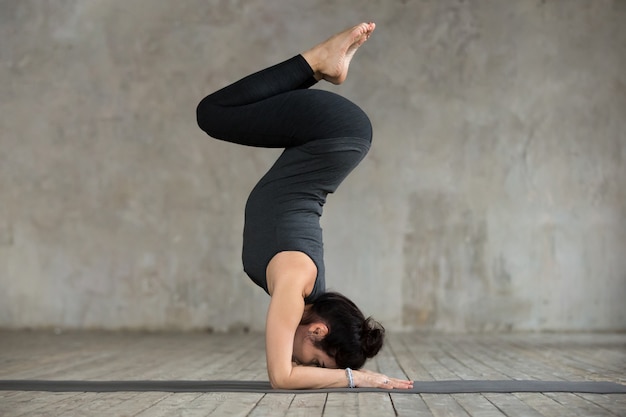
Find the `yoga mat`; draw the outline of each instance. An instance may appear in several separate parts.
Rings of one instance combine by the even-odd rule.
[[[525,380],[455,380],[433,381],[415,381],[413,389],[407,390],[385,390],[373,388],[350,388],[302,390],[284,390],[272,389],[268,381],[218,380],[197,381],[183,380],[158,381],[160,380],[97,381],[60,380],[0,380],[0,391],[39,391],[62,392],[104,392],[149,391],[172,392],[235,392],[258,393],[285,393],[294,394],[344,392],[387,392],[413,394],[426,393],[444,394],[461,393],[502,393],[525,392],[567,392],[605,394],[626,393],[626,385],[605,381],[547,381]]]

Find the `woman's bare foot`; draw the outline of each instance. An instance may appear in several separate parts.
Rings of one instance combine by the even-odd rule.
[[[347,76],[349,65],[352,58],[357,49],[367,40],[375,28],[375,24],[371,22],[367,23],[362,23],[337,34],[325,41],[302,54],[302,55],[314,71],[314,75],[317,80],[323,79],[334,84],[340,84],[344,82]]]

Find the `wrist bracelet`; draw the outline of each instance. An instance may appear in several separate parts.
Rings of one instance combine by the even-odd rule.
[[[353,376],[352,369],[348,367],[348,368],[345,369],[347,379],[348,379],[349,388],[355,388],[354,380]]]

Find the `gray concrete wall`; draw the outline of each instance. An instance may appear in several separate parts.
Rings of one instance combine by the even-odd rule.
[[[206,94],[246,74],[296,54],[335,31],[363,20],[376,20],[379,29],[355,58],[348,81],[342,87],[322,86],[354,100],[370,114],[375,132],[373,151],[328,201],[324,217],[328,287],[344,292],[391,329],[433,329],[449,331],[508,330],[626,330],[626,2],[595,0],[530,1],[448,0],[364,1],[92,0],[4,0],[0,6],[0,327],[123,328],[164,329],[263,327],[268,297],[244,277],[240,263],[242,216],[247,194],[279,152],[245,148],[209,139],[195,125],[195,104]]]

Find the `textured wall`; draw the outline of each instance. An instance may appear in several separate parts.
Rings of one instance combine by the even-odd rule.
[[[530,1],[332,1],[127,0],[4,0],[0,6],[0,327],[141,328],[262,328],[268,297],[244,277],[240,263],[242,219],[246,195],[279,152],[245,148],[209,139],[195,125],[195,104],[207,93],[250,72],[290,57],[335,31],[363,20],[376,20],[379,29],[355,58],[348,81],[342,87],[322,86],[353,99],[370,114],[375,132],[373,151],[329,200],[324,218],[329,287],[345,292],[390,328],[429,328],[443,330],[589,330],[626,329],[626,24],[626,2],[595,0]]]

